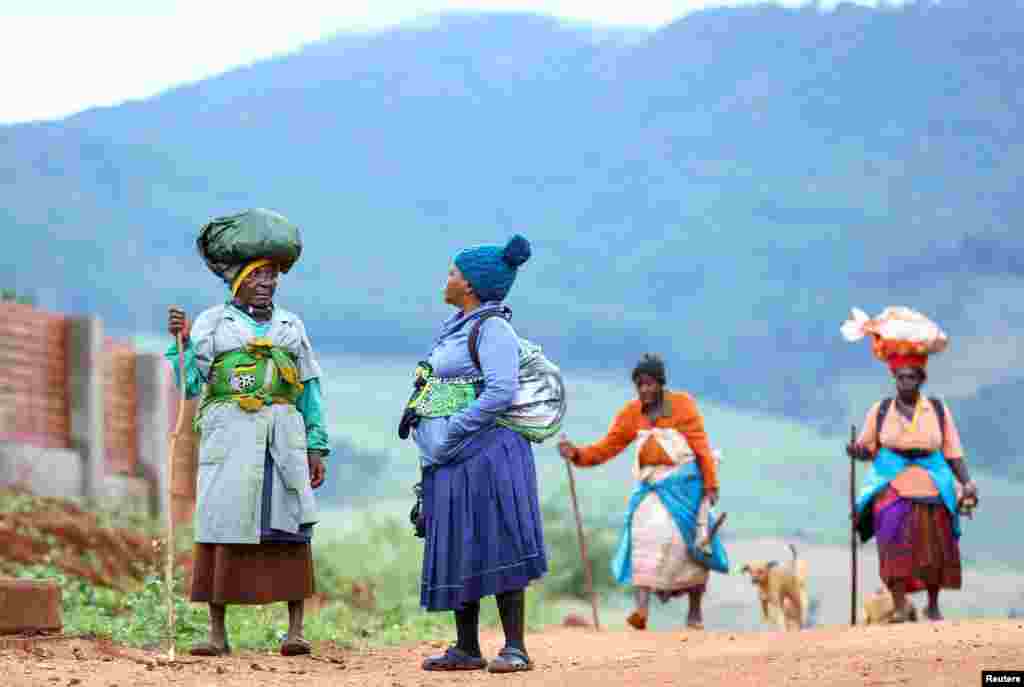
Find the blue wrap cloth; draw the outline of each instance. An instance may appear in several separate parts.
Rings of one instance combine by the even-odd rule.
[[[865,477],[865,481],[855,502],[855,508],[858,519],[858,527],[862,541],[868,541],[874,533],[872,513],[869,507],[873,500],[894,479],[905,469],[912,465],[916,465],[927,470],[945,506],[950,514],[952,531],[955,538],[959,540],[961,533],[960,519],[958,511],[954,475],[940,450],[919,458],[908,458],[882,446],[876,455]]]
[[[698,508],[703,494],[703,480],[696,460],[684,464],[664,479],[651,483],[644,481],[637,482],[630,499],[620,542],[611,566],[612,573],[620,584],[629,585],[632,581],[632,521],[635,512],[648,493],[655,493],[671,516],[686,544],[690,555],[698,562],[717,572],[728,573],[729,565],[727,553],[717,533],[711,540],[712,554],[710,558],[695,546],[695,535]],[[712,508],[709,512],[709,521],[714,522],[714,512]]]

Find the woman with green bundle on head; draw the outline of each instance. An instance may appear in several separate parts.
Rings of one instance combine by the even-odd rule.
[[[302,248],[297,227],[275,212],[258,209],[215,219],[202,228],[196,244],[207,265],[229,285],[230,300],[201,312],[193,323],[179,307],[169,308],[168,331],[183,341],[186,395],[191,398],[202,395],[193,425],[200,434],[194,560],[191,601],[210,604],[210,637],[192,648],[192,655],[219,656],[231,653],[225,622],[227,604],[288,603],[289,630],[280,648],[282,655],[310,654],[311,646],[303,637],[303,601],[315,591],[311,539],[317,512],[313,489],[323,484],[329,444],[321,405],[321,369],[301,319],[274,303],[279,277],[296,263]],[[175,343],[166,354],[178,371],[178,347]]]

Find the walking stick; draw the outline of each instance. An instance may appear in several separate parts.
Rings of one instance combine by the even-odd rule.
[[[850,620],[851,626],[856,626],[857,579],[858,572],[857,563],[857,521],[855,495],[855,458],[850,457],[850,484],[849,488],[851,521],[851,599]],[[856,441],[856,432],[855,425],[851,425],[851,443]]]
[[[180,331],[176,334],[178,356],[178,382],[180,394],[177,412],[176,425],[170,440],[170,445],[168,454],[166,526],[167,530],[167,540],[165,548],[165,586],[167,597],[167,617],[169,642],[168,653],[170,662],[175,660],[175,616],[173,579],[174,552],[175,548],[173,506],[173,476],[174,456],[177,440],[182,429],[186,397],[184,367],[183,337]]]
[[[600,630],[600,626],[598,618],[597,602],[593,587],[591,571],[591,566],[587,552],[585,538],[577,500],[573,470],[570,461],[565,461],[568,474],[571,498],[576,524],[578,538],[581,550],[581,556],[584,566],[585,581],[588,593],[591,599],[592,611],[595,629]]]

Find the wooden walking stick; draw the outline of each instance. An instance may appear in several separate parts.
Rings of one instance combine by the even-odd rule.
[[[858,533],[855,494],[855,457],[850,457],[850,484],[849,488],[851,521],[851,597],[850,622],[852,627],[856,625],[857,579],[858,572],[857,565],[857,537]],[[856,430],[855,425],[851,425],[851,443],[856,442]]]
[[[186,401],[183,340],[181,331],[176,334],[178,357],[178,383],[180,392],[175,429],[170,439],[167,469],[167,500],[166,517],[167,539],[165,549],[165,588],[167,596],[167,618],[169,643],[168,652],[169,660],[175,661],[175,627],[174,582],[173,570],[175,549],[173,503],[173,469],[176,444],[182,428]]]
[[[595,629],[600,630],[596,596],[593,587],[591,566],[587,552],[585,538],[577,500],[572,464],[567,460],[565,462],[568,474],[571,498],[576,524],[578,538],[581,550],[581,556],[584,567],[585,581],[588,593],[591,599],[592,611]]]

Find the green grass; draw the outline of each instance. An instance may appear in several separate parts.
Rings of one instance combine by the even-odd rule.
[[[345,513],[343,525],[337,513],[318,528],[313,546],[318,590],[332,597],[320,612],[306,617],[305,634],[310,640],[355,649],[424,640],[449,641],[455,637],[451,613],[427,613],[418,606],[423,543],[405,520],[371,511]],[[94,586],[59,571],[52,563],[33,566],[12,566],[0,560],[0,573],[37,579],[52,578],[62,587],[65,630],[68,634],[106,637],[120,644],[158,649],[164,645],[166,622],[165,590],[161,565],[153,565],[128,593]],[[550,573],[527,593],[527,620],[531,631],[561,620],[561,614],[570,610],[589,615],[575,525],[570,509],[551,500],[544,506],[546,540]],[[275,652],[287,627],[286,606],[282,603],[265,606],[229,606],[228,629],[233,647],[240,649]],[[618,528],[587,528],[587,540],[603,622],[607,627],[619,627],[629,605],[628,590],[616,586],[608,568],[618,540]],[[188,603],[180,570],[175,584],[176,643],[180,651],[206,635],[209,620],[206,605]],[[728,604],[740,603],[745,611],[752,608],[747,583],[733,575],[716,579],[710,607],[715,621],[741,627],[743,618],[728,620]],[[376,608],[364,610],[348,599],[352,583],[373,584],[376,596]],[[986,604],[991,593],[981,592],[974,581],[968,603],[984,606],[985,615],[1001,614],[1001,605]],[[482,625],[496,627],[499,623],[493,599],[486,599],[482,606]],[[657,621],[667,627],[678,620],[679,605],[656,609]],[[1008,576],[980,577],[981,583],[1006,586]],[[965,559],[970,571],[992,568],[990,560],[972,562]],[[830,574],[819,565],[818,575]],[[24,500],[20,507],[30,510]]]
[[[396,518],[382,517],[369,511],[355,516],[349,527],[342,533],[325,532],[314,547],[319,586],[343,592],[352,581],[369,582],[375,586],[377,610],[371,613],[361,613],[344,604],[345,613],[336,617],[335,622],[350,623],[351,632],[344,632],[344,636],[371,637],[377,642],[386,643],[446,636],[452,626],[451,613],[427,613],[419,608],[419,588],[423,551],[423,540],[414,537],[408,523]],[[555,620],[544,600],[547,594],[547,583],[527,596],[527,623],[534,628]],[[497,625],[499,621],[493,599],[482,604],[481,623],[485,625]]]
[[[315,642],[331,642],[344,647],[386,645],[415,640],[448,640],[454,636],[452,613],[427,613],[418,607],[423,541],[413,536],[407,523],[365,511],[349,522],[351,526],[342,530],[319,530],[314,549],[317,589],[331,599],[318,613],[311,614],[305,619],[305,637]],[[143,575],[127,592],[99,587],[61,571],[50,556],[41,564],[27,565],[4,561],[0,553],[0,573],[20,578],[54,580],[62,590],[64,632],[71,635],[103,637],[128,646],[156,648],[166,645],[167,611],[162,561],[139,573]],[[286,603],[263,606],[229,606],[227,620],[232,645],[238,649],[276,650],[287,627]],[[174,587],[176,621],[175,643],[182,650],[206,636],[209,620],[207,605],[188,603],[182,571],[177,570]],[[547,596],[542,586],[527,596],[527,622],[533,630],[556,620],[553,605],[544,602]],[[23,494],[0,493],[0,509],[7,512],[31,512],[46,502]],[[354,582],[373,585],[377,606],[367,609],[350,601],[349,592]],[[499,624],[493,598],[482,605],[481,624],[486,626]],[[112,526],[124,526],[125,515],[117,513],[101,513],[100,520]],[[187,549],[191,533],[183,527],[180,549]],[[141,522],[143,530],[159,532],[159,522]],[[128,522],[140,524],[136,516],[129,516]]]
[[[581,554],[574,516],[558,505],[550,503],[544,506],[544,534],[549,560],[549,572],[544,581],[545,589],[551,596],[589,601],[586,597],[586,583],[584,569],[580,563]],[[600,594],[617,591],[617,584],[611,573],[611,563],[617,547],[620,533],[619,528],[588,528],[585,532],[588,557],[591,563],[593,588]]]

